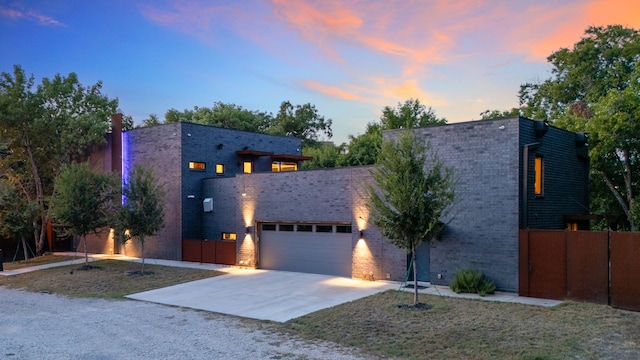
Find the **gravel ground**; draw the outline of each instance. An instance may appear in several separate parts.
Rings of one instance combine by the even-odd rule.
[[[347,359],[369,359],[333,344],[318,342],[312,343],[268,332],[269,324],[224,315],[129,300],[122,301],[70,298],[49,294],[33,293],[0,287],[0,359],[88,359],[97,360],[120,359]]]

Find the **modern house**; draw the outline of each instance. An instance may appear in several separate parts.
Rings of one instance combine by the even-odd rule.
[[[370,166],[297,171],[305,157],[300,155],[301,140],[186,123],[173,123],[123,132],[119,154],[117,140],[111,139],[108,146],[91,158],[94,165],[106,170],[120,168],[123,175],[136,163],[152,168],[165,188],[165,228],[145,245],[145,256],[169,259],[230,264],[258,268],[318,273],[374,280],[404,280],[407,268],[407,254],[384,238],[369,221],[364,184],[371,181]],[[458,123],[415,129],[416,134],[427,141],[443,162],[455,171],[457,199],[446,222],[445,231],[435,245],[422,245],[419,250],[419,280],[448,285],[457,269],[476,268],[494,281],[501,290],[518,291],[518,230],[522,228],[577,229],[587,226],[579,215],[588,213],[588,161],[584,136],[524,118],[509,118]],[[122,247],[104,236],[92,240],[90,251],[123,253],[134,256],[140,255],[135,242]],[[384,132],[385,139],[395,138],[400,130]],[[119,135],[114,125],[114,139]]]

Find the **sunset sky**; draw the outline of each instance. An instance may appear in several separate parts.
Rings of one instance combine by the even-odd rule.
[[[104,93],[119,100],[121,110],[139,123],[153,112],[162,118],[167,110],[211,106],[217,101],[239,105],[245,108],[276,113],[282,101],[288,100],[295,104],[313,103],[322,115],[333,120],[334,142],[346,142],[348,136],[362,133],[367,123],[378,119],[382,108],[414,97],[433,108],[438,116],[454,122],[478,119],[485,109],[507,110],[518,105],[517,94],[520,84],[545,80],[551,73],[545,57],[563,47],[570,47],[579,40],[587,27],[614,24],[640,28],[640,0],[592,0],[524,1],[494,0],[429,1],[243,0],[146,0],[79,1],[63,0],[0,0],[0,72],[12,72],[13,64],[19,64],[39,82],[42,77],[76,72],[84,86],[102,80]]]

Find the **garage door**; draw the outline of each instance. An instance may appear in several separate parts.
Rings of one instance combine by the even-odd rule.
[[[351,225],[329,224],[290,224],[262,223],[260,229],[260,267],[266,269],[334,275],[338,276],[351,277],[352,259],[352,229]]]

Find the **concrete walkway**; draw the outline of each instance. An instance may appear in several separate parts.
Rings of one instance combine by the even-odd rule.
[[[403,287],[400,282],[377,281],[365,281],[325,275],[242,268],[231,266],[156,259],[145,259],[145,263],[159,265],[222,271],[228,274],[130,295],[126,298],[157,303],[191,308],[256,319],[283,322],[323,309],[358,299],[391,289],[413,291]],[[483,297],[473,294],[457,294],[445,286],[434,286],[428,283],[419,283],[425,287],[419,293],[490,301],[509,302],[548,307],[560,304],[563,301],[522,297],[512,293],[497,293]],[[48,264],[26,268],[1,271],[0,275],[9,276],[42,269],[84,263],[84,258]],[[118,255],[90,254],[90,261],[109,259],[138,262],[142,259]],[[78,253],[56,253],[56,255],[81,255]]]

